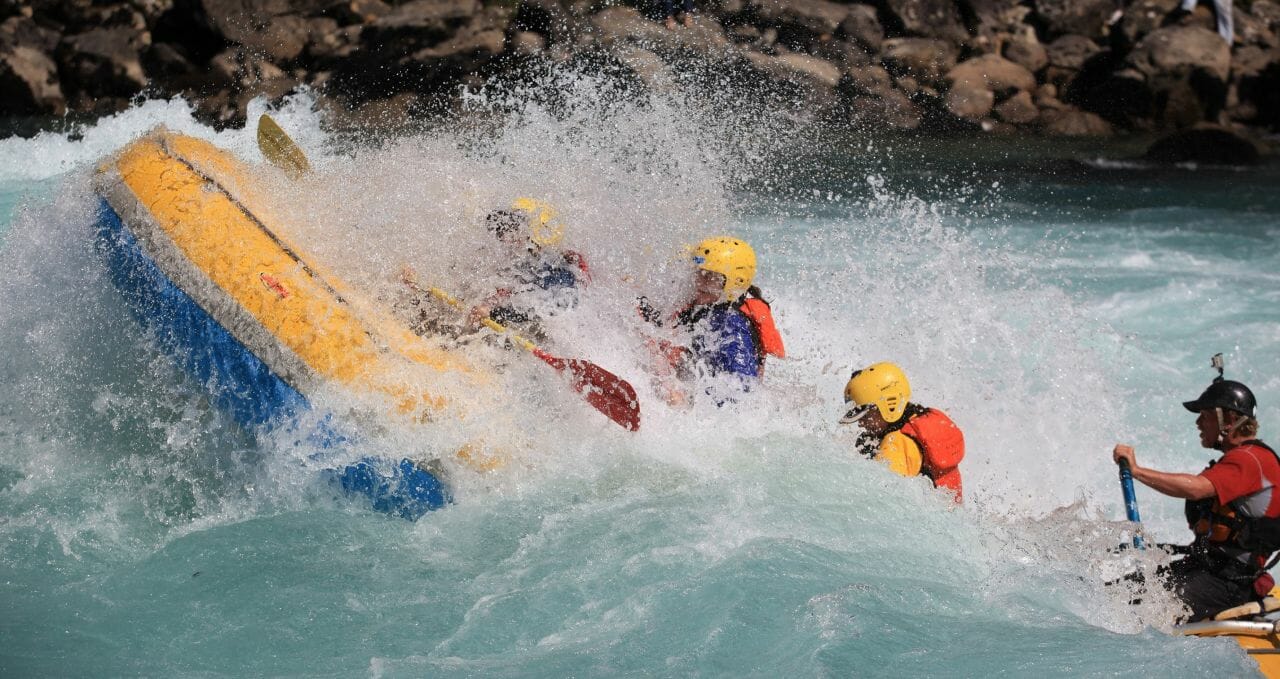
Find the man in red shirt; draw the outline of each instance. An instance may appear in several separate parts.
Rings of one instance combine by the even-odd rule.
[[[1275,582],[1267,571],[1271,556],[1280,546],[1280,461],[1274,451],[1257,439],[1256,398],[1244,384],[1218,378],[1195,400],[1182,405],[1196,414],[1201,446],[1221,451],[1223,455],[1198,474],[1169,473],[1138,466],[1132,446],[1118,443],[1113,452],[1115,462],[1127,461],[1134,479],[1166,495],[1187,500],[1187,519],[1196,537],[1190,546],[1173,548],[1185,556],[1168,567],[1167,583],[1191,610],[1190,620],[1205,619],[1220,611],[1266,596]]]

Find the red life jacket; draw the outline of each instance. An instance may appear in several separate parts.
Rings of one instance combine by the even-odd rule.
[[[781,336],[774,323],[769,304],[759,297],[751,296],[745,296],[738,309],[751,321],[757,343],[757,359],[762,366],[766,355],[771,355],[781,358],[785,358],[785,348]]]
[[[962,432],[947,415],[936,409],[929,408],[923,413],[909,420],[900,430],[905,435],[912,439],[919,446],[922,456],[922,473],[930,477],[936,486],[953,491],[957,503],[962,502],[962,482],[958,466],[964,456],[964,440]]]

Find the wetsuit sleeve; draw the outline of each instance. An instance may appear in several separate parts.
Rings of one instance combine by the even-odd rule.
[[[758,377],[755,341],[751,331],[750,322],[743,313],[734,311],[720,315],[713,320],[712,328],[719,341],[710,359],[715,374],[732,374],[744,377]]]
[[[1224,505],[1242,497],[1258,492],[1264,487],[1264,482],[1262,466],[1255,456],[1247,450],[1237,449],[1228,452],[1213,466],[1203,471],[1200,475],[1210,481],[1214,488],[1219,502]]]
[[[887,463],[892,471],[903,476],[914,476],[919,474],[922,466],[922,455],[916,442],[900,432],[891,432],[883,438],[876,459]]]

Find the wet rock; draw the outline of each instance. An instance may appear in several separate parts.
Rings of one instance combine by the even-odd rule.
[[[887,29],[895,33],[941,39],[958,44],[966,40],[968,35],[962,23],[956,3],[952,0],[878,0],[877,5]]]
[[[1034,122],[1039,116],[1039,110],[1034,102],[1031,94],[1026,91],[1020,91],[994,107],[994,112],[997,118],[1003,122],[1022,125]]]
[[[343,26],[370,23],[391,13],[392,7],[381,0],[345,0],[335,2],[324,9],[324,15],[332,18]]]
[[[1145,77],[1145,85],[1151,94],[1152,108],[1149,116],[1165,126],[1184,126],[1202,120],[1215,120],[1225,104],[1231,61],[1230,49],[1215,32],[1196,26],[1173,26],[1157,30],[1142,40],[1127,57],[1125,65]]]
[[[945,106],[947,111],[959,118],[976,121],[986,117],[993,107],[995,100],[995,94],[980,81],[961,80],[957,82],[950,88],[945,97]]]
[[[1104,49],[1085,36],[1073,34],[1060,36],[1046,47],[1046,54],[1051,65],[1066,69],[1079,71],[1086,61]]]
[[[1127,50],[1147,35],[1164,26],[1180,5],[1180,0],[1134,0],[1125,6],[1121,20],[1110,31]]]
[[[821,39],[834,35],[841,24],[850,15],[849,5],[822,0],[752,0],[746,5],[756,18],[756,26],[771,27],[778,29],[779,41],[792,49],[801,50]]]
[[[1044,132],[1050,135],[1076,137],[1106,137],[1113,135],[1113,127],[1105,120],[1096,114],[1072,108],[1042,110],[1040,117]]]
[[[989,90],[995,93],[1004,93],[1014,91],[1035,91],[1036,81],[1034,75],[1024,67],[997,55],[989,54],[973,58],[957,65],[947,73],[946,78],[955,87],[958,83],[966,82]]]
[[[875,9],[868,5],[851,5],[848,10],[848,15],[839,26],[839,33],[869,53],[878,53],[882,47],[884,30],[876,16]]]
[[[1076,34],[1095,39],[1103,38],[1106,22],[1116,8],[1115,0],[1035,0],[1035,13],[1045,26],[1047,35],[1052,38],[1067,34]]]
[[[686,49],[709,57],[722,55],[731,44],[719,23],[707,20],[695,21],[693,27],[683,27],[674,31],[644,17],[636,9],[629,7],[610,7],[590,16],[591,33],[600,44],[607,47],[618,46],[633,46],[659,52]]]
[[[1021,34],[1013,37],[1004,43],[1003,56],[1010,61],[1024,68],[1031,73],[1037,73],[1048,65],[1049,60],[1046,48],[1039,42],[1033,31],[1025,31]]]
[[[130,28],[103,28],[64,38],[58,50],[58,59],[63,80],[68,90],[81,97],[100,98],[128,98],[142,90],[148,82],[141,64],[140,54],[150,43],[150,34]]]
[[[937,86],[943,82],[945,74],[955,66],[957,57],[957,48],[950,43],[942,40],[926,38],[897,38],[884,41],[881,57],[885,68],[896,76],[910,76]]]
[[[851,117],[868,125],[883,126],[900,130],[915,130],[921,125],[922,117],[917,107],[902,91],[895,89],[892,76],[882,67],[871,65],[849,69],[841,85],[842,93]]]
[[[530,56],[538,54],[544,51],[546,47],[546,39],[539,33],[528,31],[518,31],[512,34],[510,41],[510,48],[513,53],[520,56]]]
[[[840,82],[841,72],[834,64],[816,57],[795,53],[773,56],[749,51],[745,56],[754,68],[776,79],[796,81],[823,88],[833,88]]]
[[[66,101],[60,86],[56,64],[43,53],[30,47],[20,46],[0,47],[0,92],[5,93],[0,99],[0,115],[64,115],[67,109]]]
[[[1193,163],[1213,165],[1254,165],[1260,161],[1261,153],[1253,142],[1229,129],[1213,125],[1202,125],[1193,128],[1178,131],[1161,138],[1150,146],[1144,156],[1147,161],[1162,163]]]

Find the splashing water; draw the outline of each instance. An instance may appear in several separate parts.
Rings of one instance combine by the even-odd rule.
[[[292,214],[298,242],[349,284],[388,299],[406,263],[442,286],[474,295],[496,265],[483,215],[524,195],[550,201],[568,226],[564,245],[586,255],[594,275],[578,306],[548,323],[555,348],[611,368],[640,389],[646,421],[634,436],[611,426],[523,356],[478,345],[477,359],[507,364],[495,394],[468,424],[379,434],[383,449],[443,450],[480,429],[518,460],[492,473],[455,473],[456,504],[408,524],[330,498],[307,471],[290,430],[246,434],[215,409],[131,319],[93,250],[93,164],[159,123],[260,161],[251,130],[212,131],[194,122],[185,104],[149,102],[69,136],[0,141],[0,509],[0,602],[0,669],[7,675],[192,675],[763,675],[970,676],[998,671],[1055,676],[1251,671],[1252,663],[1229,641],[1179,639],[1163,634],[1175,604],[1157,592],[1130,608],[1131,590],[1102,583],[1159,554],[1111,555],[1128,536],[1108,450],[1117,439],[1136,442],[1145,462],[1188,471],[1207,461],[1178,405],[1208,382],[1207,356],[1226,350],[1231,374],[1255,387],[1265,428],[1280,392],[1280,285],[1274,167],[1226,184],[1209,174],[1059,162],[1056,173],[997,149],[886,140],[769,117],[729,93],[637,96],[584,74],[558,73],[522,87],[496,88],[470,99],[467,120],[373,142],[329,136],[306,94],[273,113],[310,156],[316,171],[296,183],[278,177],[268,188]],[[751,240],[791,358],[770,363],[766,384],[732,407],[667,408],[650,393],[633,301],[640,293],[669,306],[679,302],[682,246],[724,232]],[[921,479],[904,479],[851,454],[850,433],[835,424],[850,369],[891,359],[911,374],[916,400],[946,409],[966,432],[965,508],[953,508]],[[1158,541],[1186,541],[1177,503],[1140,490],[1148,533]],[[1080,149],[1045,148],[1041,155],[1062,158]]]

